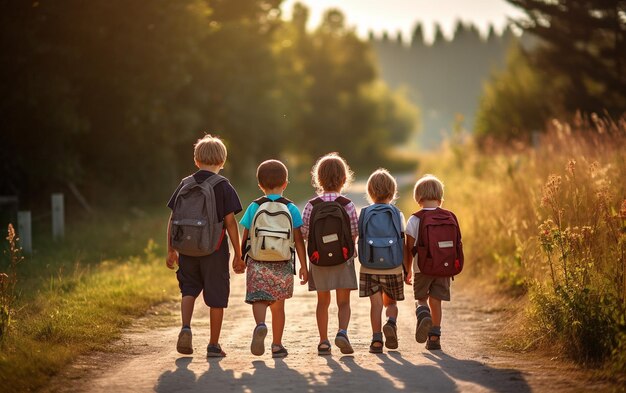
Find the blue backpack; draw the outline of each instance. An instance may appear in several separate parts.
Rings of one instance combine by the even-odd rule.
[[[390,204],[373,204],[361,210],[358,227],[359,232],[358,247],[359,259],[362,265],[369,268],[378,269],[393,269],[403,264],[403,238],[401,214],[398,208]]]

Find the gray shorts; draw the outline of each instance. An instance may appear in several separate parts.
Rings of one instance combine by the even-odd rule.
[[[227,308],[230,289],[230,278],[229,263],[230,255],[226,235],[222,242],[220,249],[207,256],[197,257],[182,255],[179,256],[179,268],[177,272],[177,276],[182,296],[189,296],[198,297],[202,291],[204,302],[208,307],[221,308]]]
[[[425,298],[431,296],[437,299],[445,301],[450,301],[450,284],[451,280],[450,277],[438,277],[425,275],[421,273],[415,273],[413,281],[414,296],[416,300]]]

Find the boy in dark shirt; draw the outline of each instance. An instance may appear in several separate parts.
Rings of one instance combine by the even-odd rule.
[[[207,350],[207,357],[222,357],[226,355],[219,345],[219,340],[224,310],[227,306],[230,289],[229,256],[228,237],[233,245],[234,253],[232,261],[234,273],[244,273],[245,265],[241,258],[239,234],[235,215],[241,211],[242,207],[236,191],[228,181],[223,181],[214,186],[217,217],[223,224],[228,236],[224,235],[218,249],[210,255],[197,257],[180,254],[173,249],[170,238],[171,215],[168,224],[168,253],[166,262],[167,268],[174,269],[178,263],[177,277],[182,296],[181,306],[182,328],[179,334],[177,345],[178,352],[185,354],[193,354],[192,335],[190,326],[196,297],[202,292],[205,303],[210,309],[210,338]],[[198,184],[215,175],[222,169],[227,157],[226,147],[219,138],[207,135],[203,138],[198,140],[194,147],[194,161],[199,170],[192,176]],[[168,207],[173,210],[179,192],[183,184],[182,181],[168,202]]]

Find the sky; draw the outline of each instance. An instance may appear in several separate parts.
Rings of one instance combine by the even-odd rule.
[[[456,21],[472,22],[477,25],[482,34],[487,34],[489,23],[493,24],[496,31],[500,32],[506,24],[509,17],[519,17],[524,14],[504,0],[300,0],[310,8],[310,14],[308,27],[313,28],[318,26],[324,11],[329,8],[337,8],[343,11],[346,16],[348,25],[355,27],[359,36],[365,38],[370,30],[379,36],[385,30],[389,32],[391,37],[395,37],[398,31],[402,32],[405,42],[409,41],[416,22],[422,22],[425,40],[431,42],[434,34],[434,22],[440,23],[446,37],[451,38]],[[292,7],[298,0],[286,0],[283,4],[282,9],[286,19],[290,18]]]

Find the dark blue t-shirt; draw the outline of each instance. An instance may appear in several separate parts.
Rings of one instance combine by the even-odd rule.
[[[231,213],[237,214],[242,211],[242,206],[240,200],[236,191],[228,181],[223,181],[216,185],[214,188],[217,215],[220,222],[223,222],[225,216]],[[196,182],[200,183],[215,175],[215,173],[205,170],[198,170],[193,176]],[[182,187],[183,183],[181,182],[171,197],[167,205],[171,209],[173,210],[176,198],[179,192]]]

